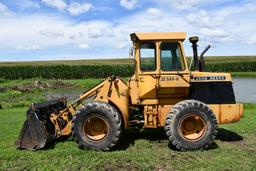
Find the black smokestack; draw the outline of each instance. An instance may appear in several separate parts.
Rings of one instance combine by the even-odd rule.
[[[196,36],[194,37],[190,37],[189,40],[192,44],[193,51],[194,65],[196,70],[198,70],[198,65],[199,67],[198,62],[198,56],[197,45],[198,47],[197,43],[199,40],[200,39]]]

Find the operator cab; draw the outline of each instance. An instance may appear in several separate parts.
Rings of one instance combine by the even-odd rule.
[[[161,101],[164,103],[168,101],[172,100],[176,102],[188,96],[189,90],[190,82],[189,72],[185,58],[182,42],[185,41],[186,33],[182,32],[175,33],[135,33],[131,34],[131,39],[133,42],[135,52],[134,57],[136,65],[135,73],[134,77],[130,81],[130,85],[133,86],[135,80],[137,81],[139,90],[136,92],[131,92],[133,101],[134,103],[141,104],[148,103],[157,104]],[[130,91],[136,91],[135,87],[134,89]]]
[[[161,42],[160,47],[160,70],[163,71],[181,71],[185,69],[184,63],[179,43],[175,42]],[[140,45],[140,69],[142,72],[155,71],[157,68],[156,64],[157,62],[157,58],[156,43],[154,42],[142,42]]]
[[[142,72],[153,72],[157,70],[164,72],[179,71],[183,71],[187,68],[185,64],[185,59],[182,46],[182,42],[184,41],[186,34],[184,33],[134,33],[130,35],[132,40],[133,40],[135,49],[135,58],[140,65],[139,69]]]

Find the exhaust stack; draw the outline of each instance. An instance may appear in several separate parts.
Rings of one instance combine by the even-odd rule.
[[[193,55],[194,61],[195,70],[198,70],[199,66],[198,61],[198,54],[197,45],[198,47],[197,42],[199,41],[199,37],[195,36],[194,37],[190,37],[189,40],[192,44],[193,51]]]

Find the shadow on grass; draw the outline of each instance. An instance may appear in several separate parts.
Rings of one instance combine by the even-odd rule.
[[[163,128],[159,128],[157,129],[141,129],[143,130],[137,129],[129,129],[125,130],[121,139],[117,146],[113,149],[116,150],[125,150],[131,146],[133,146],[136,140],[141,139],[143,139],[151,141],[158,141],[159,143],[163,140],[167,140],[168,139],[167,136],[166,136]],[[234,132],[223,128],[219,128],[218,131],[218,135],[217,133],[216,139],[221,141],[228,142],[235,142],[242,141],[243,139],[243,137],[238,134]],[[219,148],[219,147],[214,141],[207,150],[213,150]],[[180,151],[171,143],[169,143],[168,146],[171,150],[178,151]]]
[[[157,142],[161,143],[163,141],[161,140],[166,140],[168,139],[165,133],[163,128],[151,129],[145,129],[131,128],[129,129],[125,129],[121,138],[118,144],[114,147],[113,151],[125,150],[134,145],[136,140],[145,139],[143,140],[148,140],[153,142]],[[216,138],[218,140],[226,142],[235,142],[242,141],[243,137],[232,131],[223,128],[219,128],[218,131]],[[56,144],[62,142],[69,141],[73,141],[72,137],[68,136],[64,136],[62,137],[49,143],[44,149],[54,149]],[[214,141],[209,148],[206,150],[213,150],[219,148],[219,147]],[[178,151],[172,143],[168,143],[170,144],[166,144],[171,150]]]
[[[218,133],[216,139],[222,141],[229,142],[242,141],[243,139],[243,137],[238,134],[234,132],[223,128],[219,128],[218,131]]]
[[[163,140],[167,140],[167,138],[166,136],[163,128],[151,129],[143,129],[135,128],[132,128],[124,130],[123,134],[119,142],[115,148],[112,150],[125,150],[131,146],[133,146],[134,145],[136,140],[142,139],[152,141],[161,143],[160,142]]]
[[[54,149],[56,144],[63,142],[69,141],[73,141],[73,140],[71,136],[63,136],[61,137],[50,142],[48,142],[50,143],[46,145],[43,149],[43,150],[47,150]]]
[[[143,139],[147,140],[161,143],[163,139],[164,140],[168,140],[168,139],[163,128],[159,128],[155,129],[129,129],[125,130],[121,139],[117,146],[112,150],[125,150],[131,146],[133,146],[136,140]],[[167,144],[166,144],[171,150],[176,151],[180,151],[170,142]],[[214,141],[209,148],[206,150],[212,150],[218,148],[218,146]]]
[[[209,146],[210,147],[204,150],[213,150],[219,148],[219,146],[214,142]],[[176,151],[182,151],[178,149],[177,149],[170,141],[168,145],[168,146],[171,150]]]

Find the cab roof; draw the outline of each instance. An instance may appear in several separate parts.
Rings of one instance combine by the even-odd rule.
[[[186,37],[186,32],[150,32],[147,33],[134,33],[130,34],[131,40],[134,41],[153,40],[177,40],[184,41]]]

